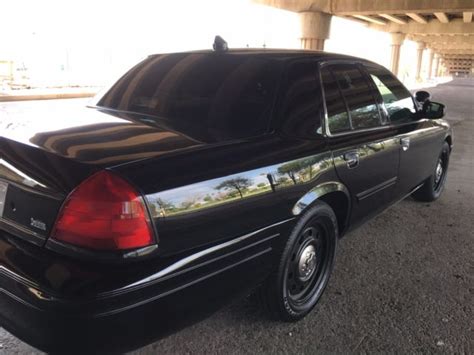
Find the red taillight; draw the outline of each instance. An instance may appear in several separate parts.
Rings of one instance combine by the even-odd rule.
[[[58,217],[52,236],[56,240],[87,248],[105,250],[117,250],[132,249],[147,246],[153,243],[153,235],[146,209],[140,196],[130,184],[115,174],[107,171],[102,171],[87,179],[74,190],[68,197]]]

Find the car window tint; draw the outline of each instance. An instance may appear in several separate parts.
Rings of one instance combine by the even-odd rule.
[[[329,68],[331,70],[345,99],[349,109],[351,122],[354,129],[358,129],[375,127],[381,125],[380,116],[378,108],[373,95],[372,90],[363,74],[355,65],[342,64],[340,65],[334,65]]]
[[[167,54],[150,57],[130,71],[115,84],[98,102],[98,106],[153,116],[156,122],[163,122],[171,127],[199,140],[216,141],[254,136],[262,134],[267,130],[279,74],[279,67],[275,61],[257,56],[221,55],[213,53],[182,53],[178,54]],[[154,120],[148,116],[147,120]]]
[[[346,131],[351,129],[349,117],[344,100],[342,97],[336,81],[334,77],[327,67],[323,67],[321,70],[321,75],[323,84],[324,94],[328,118],[328,127],[330,132],[333,133]]]
[[[311,136],[318,132],[321,125],[320,111],[321,103],[321,97],[319,81],[317,77],[317,67],[315,62],[309,61],[291,63],[288,67],[286,73],[286,79],[282,87],[281,94],[281,110],[283,117],[283,123],[282,128],[286,131],[299,136]]]
[[[414,119],[415,117],[416,111],[414,103],[410,93],[389,71],[382,68],[366,67],[367,70],[381,95],[389,116],[390,121],[395,122],[406,122]]]

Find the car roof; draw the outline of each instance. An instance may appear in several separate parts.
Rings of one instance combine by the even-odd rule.
[[[261,57],[285,61],[289,60],[309,58],[313,58],[319,61],[332,60],[344,60],[364,62],[379,65],[377,64],[365,59],[347,55],[329,52],[313,50],[293,49],[278,49],[256,48],[241,48],[239,49],[230,49],[226,51],[218,52],[211,50],[200,50],[180,52],[172,53],[154,54],[150,56],[157,56],[165,54],[187,54],[185,53],[193,54],[197,53],[202,54],[213,54],[218,53],[222,55],[236,55]]]

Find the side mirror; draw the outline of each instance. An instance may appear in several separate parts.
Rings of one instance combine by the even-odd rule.
[[[417,102],[423,103],[429,100],[430,100],[431,96],[427,91],[417,91],[415,94],[415,98]]]
[[[443,118],[445,114],[445,105],[444,105],[440,103],[430,101],[425,105],[424,106],[424,113],[426,118],[432,119],[436,119]]]

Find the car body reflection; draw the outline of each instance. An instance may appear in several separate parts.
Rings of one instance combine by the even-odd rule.
[[[303,158],[231,175],[196,183],[181,187],[160,192],[147,196],[153,218],[176,216],[198,212],[220,206],[224,204],[249,200],[269,194],[278,192],[308,183],[318,178],[321,174],[329,169],[332,163],[329,156],[324,158],[323,154]]]

